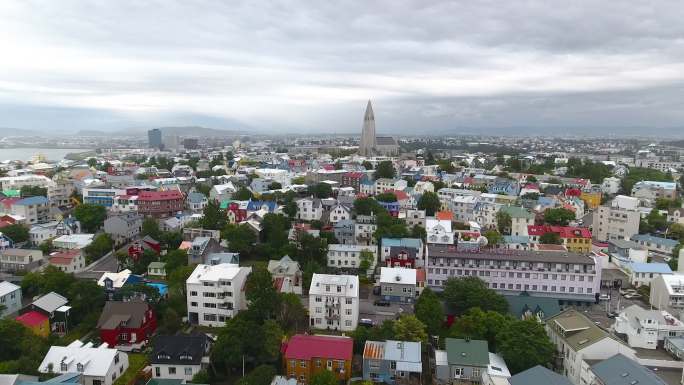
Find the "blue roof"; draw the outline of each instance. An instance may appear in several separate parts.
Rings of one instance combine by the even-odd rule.
[[[596,376],[600,379],[602,384],[609,385],[631,385],[635,384],[644,385],[666,385],[668,384],[649,369],[628,358],[621,354],[617,354],[609,358],[590,367]]]
[[[421,239],[415,238],[382,238],[381,243],[382,247],[409,247],[419,249],[422,247],[422,243]]]
[[[255,201],[250,200],[247,205],[247,210],[250,211],[255,211],[259,210],[265,205],[266,205],[269,212],[273,212],[276,208],[278,204],[274,201],[263,201],[253,200]]]
[[[192,192],[188,194],[188,200],[193,203],[199,203],[203,202],[206,198],[204,194],[197,192]]]
[[[21,380],[16,383],[16,385],[20,385],[53,384],[79,384],[81,377],[81,373],[66,373],[55,377],[41,382],[37,381],[25,381]]]
[[[151,283],[146,283],[146,285],[154,288],[157,289],[157,290],[161,296],[165,296],[168,292],[168,285],[163,283],[153,283],[149,282]]]
[[[529,236],[516,236],[507,235],[503,236],[504,243],[529,243]]]
[[[45,197],[41,196],[33,196],[35,197],[30,197],[22,199],[14,203],[16,205],[30,205],[47,204],[49,200]]]
[[[631,241],[642,242],[649,242],[654,244],[672,248],[677,246],[679,242],[675,240],[658,237],[646,234],[639,234],[631,236]]]
[[[632,262],[631,267],[632,271],[636,273],[652,273],[669,274],[673,273],[669,265],[665,263],[646,263]]]

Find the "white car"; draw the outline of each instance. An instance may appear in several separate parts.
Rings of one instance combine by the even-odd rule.
[[[632,293],[634,294],[626,294],[624,297],[628,299],[632,299],[641,298],[642,296],[643,295],[636,293]]]
[[[606,300],[610,300],[611,298],[609,294],[601,294],[599,298],[599,299],[603,301]]]

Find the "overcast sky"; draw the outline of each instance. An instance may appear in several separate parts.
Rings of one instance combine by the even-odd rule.
[[[632,1],[367,1],[140,1],[1,0],[0,9],[0,126],[33,129],[101,129],[198,124],[218,128],[253,127],[264,132],[360,132],[366,100],[373,99],[378,133],[497,132],[545,132],[632,133],[657,127],[684,128],[684,2]]]

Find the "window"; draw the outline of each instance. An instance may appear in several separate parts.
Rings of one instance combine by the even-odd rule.
[[[68,365],[66,363],[62,362],[60,365],[60,368],[62,372],[66,372],[68,369]]]
[[[119,356],[118,352],[115,356],[114,360],[115,364],[118,364],[120,359]]]
[[[350,327],[352,326],[352,321],[350,320],[345,320],[345,326]]]
[[[176,368],[174,367],[168,367],[168,374],[173,375],[177,374],[176,373]]]
[[[464,370],[463,368],[458,367],[454,369],[454,376],[457,378],[463,376]]]
[[[184,372],[185,370],[185,375],[189,375],[188,376],[193,374],[192,367],[185,367]]]
[[[160,367],[155,367],[155,377],[159,377],[161,376],[161,372]]]
[[[300,360],[300,367],[302,368],[306,368],[307,366],[307,362],[304,360]]]
[[[479,379],[480,377],[480,369],[478,368],[473,368],[472,371],[472,378],[476,378]]]

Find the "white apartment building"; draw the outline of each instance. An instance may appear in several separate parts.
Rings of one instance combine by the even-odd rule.
[[[603,181],[601,187],[602,193],[612,195],[619,193],[621,186],[621,179],[616,177],[606,177]]]
[[[361,255],[364,251],[372,254],[372,258],[370,262],[370,270],[374,269],[377,263],[377,247],[373,245],[371,246],[347,244],[329,244],[328,249],[327,258],[329,267],[344,268],[359,268],[362,260]]]
[[[411,209],[406,210],[405,221],[408,227],[411,228],[417,225],[425,229],[426,214],[425,210]]]
[[[310,221],[315,220],[321,220],[323,213],[323,206],[321,200],[316,198],[304,198],[296,201],[297,209],[297,219]]]
[[[251,267],[241,267],[236,264],[226,264],[210,265],[198,264],[186,282],[187,294],[188,319],[192,323],[204,326],[223,326],[227,320],[233,317],[241,310],[247,309],[247,305],[243,290],[247,277],[251,272]]]
[[[622,334],[626,335],[628,345],[635,348],[656,349],[659,342],[663,342],[666,337],[677,337],[684,336],[684,323],[666,311],[662,310],[647,310],[637,305],[633,305],[624,309],[615,320],[614,329],[616,333]]]
[[[568,309],[546,320],[546,331],[556,348],[558,360],[556,364],[562,368],[562,373],[574,384],[580,385],[583,374],[590,366],[588,361],[608,359],[618,353],[620,353],[635,360],[635,351],[596,325],[583,314],[573,309]]]
[[[638,233],[640,218],[640,213],[638,210],[638,198],[623,196],[618,196],[608,205],[603,205],[598,207],[593,216],[593,233],[596,239],[600,241],[605,241],[617,239],[629,239]]]
[[[357,276],[343,275],[313,274],[309,291],[309,307],[310,327],[318,329],[325,329],[345,331],[351,331],[356,329],[358,323],[359,309],[359,280]]]
[[[649,300],[650,304],[657,309],[664,310],[679,316],[684,309],[684,275],[678,273],[670,275],[659,275],[651,281]]]
[[[404,191],[407,187],[407,182],[402,179],[398,179],[380,178],[375,181],[375,194],[380,194],[389,191],[395,190]]]
[[[351,219],[351,207],[341,204],[336,204],[332,209],[329,216],[329,222],[333,224],[343,220],[347,220]]]
[[[356,221],[354,225],[354,233],[355,239],[357,244],[364,245],[373,245],[377,243],[374,234],[377,229],[376,220],[373,215],[368,216],[362,215],[357,215]]]
[[[110,347],[105,343],[96,348],[92,342],[84,343],[78,339],[66,346],[52,346],[37,369],[41,373],[53,373],[57,374],[74,373],[82,373],[81,385],[111,385],[125,372],[129,365],[128,355]]]
[[[594,302],[596,293],[600,292],[601,264],[595,257],[575,253],[551,251],[497,250],[469,250],[459,251],[456,246],[428,244],[426,253],[427,285],[435,290],[442,290],[446,279],[473,276],[480,278],[493,290],[506,295],[516,295],[526,291],[529,295],[556,298],[570,304]]]
[[[451,220],[441,220],[433,218],[427,218],[426,222],[427,244],[435,244],[454,245],[454,232],[452,231]]]
[[[479,200],[479,198],[475,196],[457,196],[452,199],[448,204],[448,209],[453,213],[455,221],[464,222],[468,222],[474,220],[474,211],[475,207]]]
[[[21,309],[22,305],[22,293],[20,287],[10,282],[4,281],[0,281],[0,303],[4,308],[0,312],[0,319],[10,314],[16,313]]]

